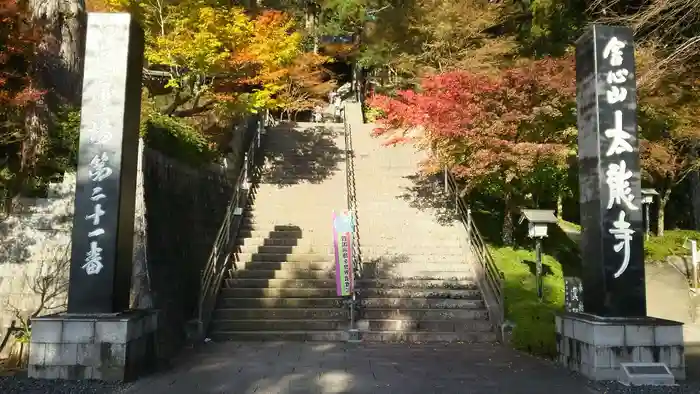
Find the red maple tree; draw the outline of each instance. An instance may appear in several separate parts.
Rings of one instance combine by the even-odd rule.
[[[576,137],[573,99],[575,95],[575,72],[573,59],[548,59],[528,62],[506,69],[495,75],[480,74],[467,71],[454,71],[424,78],[419,91],[399,91],[395,97],[375,96],[368,103],[381,112],[380,127],[375,130],[375,135],[388,137],[386,144],[413,142],[427,149],[431,155],[426,169],[434,171],[447,167],[465,184],[465,192],[488,183],[496,187],[505,205],[505,216],[503,230],[503,241],[509,244],[512,239],[512,213],[516,207],[517,189],[532,172],[544,163],[564,167],[568,156],[573,153]]]
[[[0,168],[10,170],[0,172],[0,205],[6,214],[11,208],[11,198],[18,192],[29,175],[36,158],[32,147],[37,144],[33,134],[28,132],[25,126],[25,115],[32,105],[41,99],[45,92],[36,87],[31,74],[39,37],[36,31],[25,19],[25,13],[16,0],[0,0]]]
[[[15,122],[22,119],[21,110],[42,97],[43,92],[35,87],[30,74],[32,63],[36,53],[36,44],[39,37],[26,21],[22,10],[16,0],[0,0],[0,127],[5,138],[9,127],[16,126]]]

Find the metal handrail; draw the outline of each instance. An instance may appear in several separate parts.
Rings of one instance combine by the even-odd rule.
[[[353,261],[353,268],[356,279],[360,277],[362,269],[360,244],[359,241],[359,227],[357,211],[357,205],[354,169],[354,153],[352,141],[352,127],[347,121],[344,110],[343,112],[344,133],[345,143],[346,181],[347,199],[347,210],[351,213],[353,220],[353,240],[352,245],[353,251],[352,255]]]
[[[503,284],[505,278],[503,273],[497,266],[478,228],[473,220],[471,210],[465,201],[460,195],[460,191],[456,180],[450,170],[446,167],[444,171],[446,191],[454,196],[455,202],[455,208],[465,228],[467,234],[468,250],[471,256],[474,257],[477,263],[476,267],[477,271],[477,281],[484,298],[490,317],[497,327],[501,327],[505,320],[505,310]]]
[[[267,114],[262,114],[258,119],[254,135],[245,154],[241,169],[234,185],[234,190],[223,221],[217,235],[209,258],[201,274],[200,294],[198,308],[199,335],[203,335],[206,331],[212,313],[214,309],[223,278],[229,267],[240,225],[240,218],[247,202],[256,163],[256,153],[260,146],[262,132],[268,121]]]

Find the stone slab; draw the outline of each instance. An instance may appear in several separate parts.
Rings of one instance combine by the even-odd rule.
[[[615,318],[603,317],[582,313],[564,313],[555,317],[557,344],[559,355],[558,359],[561,364],[594,380],[617,380],[620,375],[620,363],[665,363],[677,380],[685,380],[685,364],[683,334],[683,323],[651,317],[641,318]]]
[[[40,335],[31,336],[28,373],[30,377],[46,379],[93,379],[115,381],[130,381],[147,372],[155,365],[155,338],[158,326],[158,312],[153,310],[136,310],[117,314],[93,315],[59,314],[32,319],[32,330]]]

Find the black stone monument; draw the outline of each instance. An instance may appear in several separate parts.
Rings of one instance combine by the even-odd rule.
[[[132,266],[137,170],[141,80],[143,56],[143,32],[128,13],[88,13],[79,157],[67,312],[33,318],[28,371],[30,378],[55,379],[127,381],[149,372],[156,361],[156,334],[158,327],[158,312],[154,310],[129,310],[130,283]]]
[[[576,55],[579,164],[582,240],[581,238],[583,301],[583,312],[575,309],[573,290],[578,286],[569,283],[568,310],[555,316],[555,333],[560,363],[592,380],[618,380],[624,376],[623,364],[664,363],[677,379],[685,379],[683,323],[646,316],[645,278],[643,248],[644,239],[637,130],[634,52],[631,29],[623,27],[591,25],[577,42]]]
[[[644,236],[641,197],[640,170],[637,131],[635,68],[632,31],[625,27],[592,25],[576,43],[576,65],[580,193],[582,234],[581,245],[583,260],[583,301],[584,312],[603,317],[646,317],[645,279],[643,246]]]
[[[83,85],[77,183],[72,238],[72,249],[67,312],[73,314],[118,313],[128,309],[132,266],[139,130],[141,85],[144,44],[143,31],[128,14],[107,14],[91,13],[88,18]]]

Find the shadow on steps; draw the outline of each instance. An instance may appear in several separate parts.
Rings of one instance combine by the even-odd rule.
[[[339,170],[339,163],[345,160],[344,153],[344,145],[336,143],[342,135],[337,129],[321,125],[295,127],[296,123],[284,123],[266,133],[263,149],[265,160],[260,179],[262,183],[274,184],[279,187],[283,187],[305,182],[316,184],[322,182]]]

